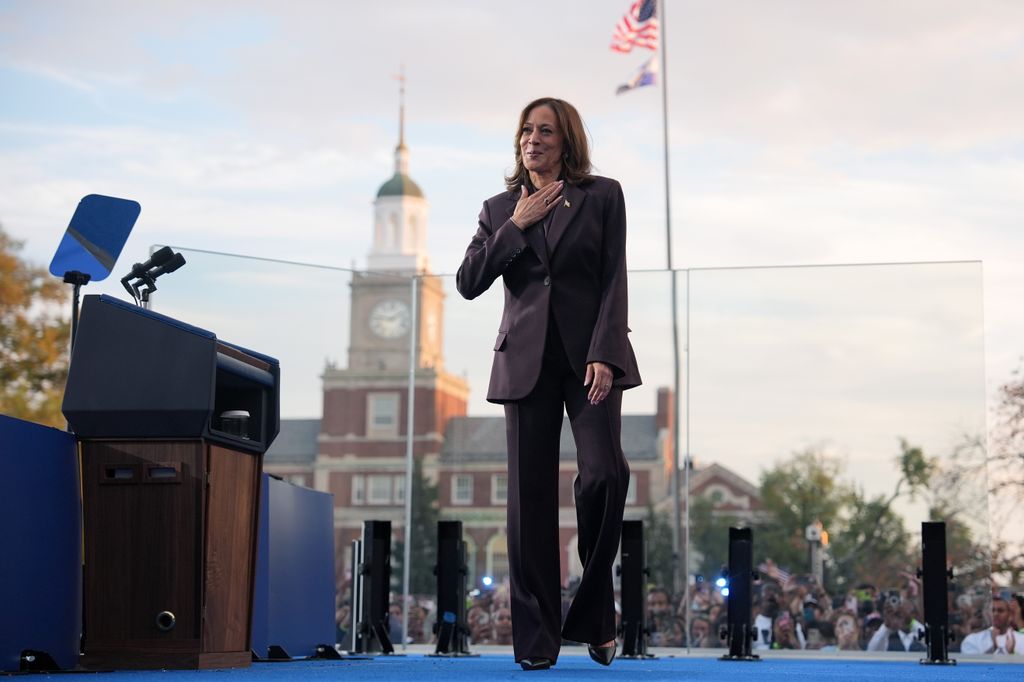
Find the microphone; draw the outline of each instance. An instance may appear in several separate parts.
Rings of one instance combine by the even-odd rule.
[[[186,261],[182,254],[178,253],[172,256],[167,262],[156,267],[149,271],[146,276],[151,279],[155,280],[159,276],[173,272],[185,265]]]
[[[134,264],[130,273],[123,279],[126,280],[133,278],[141,277],[146,274],[149,270],[162,265],[172,259],[174,253],[170,246],[164,246],[153,253],[149,260],[142,263],[138,263]]]
[[[182,254],[175,254],[171,247],[165,246],[154,252],[146,262],[134,264],[130,272],[120,280],[127,292],[138,302],[148,302],[149,294],[156,290],[155,279],[164,274],[173,272],[183,266],[186,262]]]

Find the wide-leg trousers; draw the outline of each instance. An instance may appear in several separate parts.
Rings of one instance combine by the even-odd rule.
[[[612,570],[619,544],[630,471],[621,447],[621,389],[616,388],[598,405],[591,405],[587,399],[588,390],[570,366],[553,319],[545,343],[543,364],[538,383],[526,398],[505,405],[508,452],[508,487],[507,516],[514,654],[517,661],[531,656],[557,660],[561,639],[599,645],[615,638],[614,592]],[[578,473],[573,486],[578,524],[578,551],[584,570],[576,595],[562,623],[561,605],[559,515],[559,445],[564,410],[568,415],[577,451]]]

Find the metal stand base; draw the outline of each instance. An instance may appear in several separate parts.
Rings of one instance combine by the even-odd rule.
[[[746,655],[727,655],[720,656],[718,660],[725,661],[754,662],[758,662],[762,660],[759,656],[754,654]]]

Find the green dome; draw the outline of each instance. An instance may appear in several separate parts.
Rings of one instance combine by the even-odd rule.
[[[393,196],[410,196],[423,198],[423,193],[419,186],[407,175],[396,172],[392,177],[381,186],[376,197]]]

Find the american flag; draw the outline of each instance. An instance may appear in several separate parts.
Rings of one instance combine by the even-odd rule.
[[[614,52],[629,53],[635,47],[657,50],[658,30],[658,21],[656,15],[656,0],[638,0],[633,2],[629,10],[617,24],[612,39],[610,47]]]
[[[777,581],[781,587],[785,588],[789,582],[792,576],[789,572],[779,567],[769,558],[757,567],[760,572]]]

